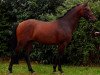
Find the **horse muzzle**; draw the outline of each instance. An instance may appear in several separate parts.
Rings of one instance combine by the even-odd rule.
[[[93,23],[97,21],[97,18],[95,17],[91,18],[88,20]]]

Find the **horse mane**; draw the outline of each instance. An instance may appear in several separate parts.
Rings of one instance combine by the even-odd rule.
[[[72,7],[71,9],[67,10],[67,12],[62,16],[58,18],[58,19],[63,17],[71,11],[76,7],[80,5],[81,4],[77,4],[77,5]]]

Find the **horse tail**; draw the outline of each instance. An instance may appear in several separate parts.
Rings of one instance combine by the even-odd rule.
[[[17,53],[15,51],[17,44],[17,43],[16,30],[18,26],[19,25],[14,25],[12,28],[12,34],[10,38],[10,42],[9,40],[10,44],[11,56],[11,60],[13,64],[18,64],[19,57]]]
[[[18,25],[17,25],[13,26],[13,27],[11,39],[11,47],[14,51],[17,45],[17,42],[16,31]]]

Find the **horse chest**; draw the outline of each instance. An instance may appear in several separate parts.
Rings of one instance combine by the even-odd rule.
[[[59,42],[68,42],[68,44],[71,40],[72,36],[72,34],[68,32],[65,32],[61,34],[58,34],[57,40],[59,40]]]

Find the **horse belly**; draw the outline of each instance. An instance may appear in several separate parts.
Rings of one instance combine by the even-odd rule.
[[[53,29],[51,30],[38,30],[38,33],[36,30],[33,37],[34,37],[33,40],[36,41],[40,42],[38,43],[49,44],[58,44],[64,42],[68,40],[69,42],[70,37],[66,35],[66,34],[59,30]]]
[[[34,38],[33,40],[43,44],[56,44],[57,43],[56,38],[57,37],[53,36],[48,35],[50,36],[42,34],[37,34]],[[37,36],[38,35],[40,36]]]

